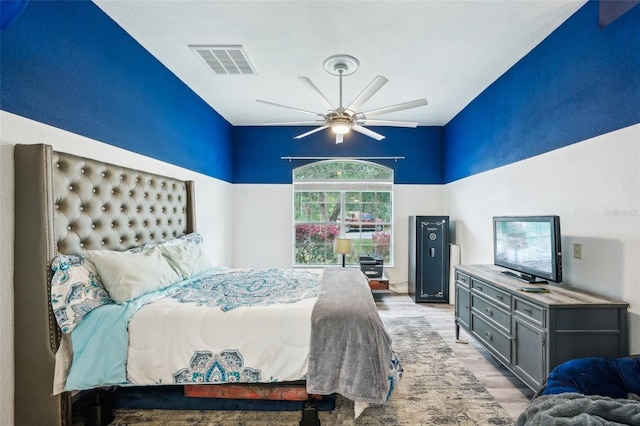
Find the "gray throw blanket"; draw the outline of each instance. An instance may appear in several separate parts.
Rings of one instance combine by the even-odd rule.
[[[312,312],[312,321],[307,388],[308,393],[325,395],[338,393],[352,400],[378,404],[386,402],[389,389],[389,366],[392,356],[391,340],[384,327],[378,313],[366,279],[358,268],[325,268],[320,285],[318,297]]]
[[[540,426],[549,425],[585,426],[616,425],[640,425],[640,401],[627,399],[613,399],[608,397],[593,395],[585,395],[577,393],[562,393],[551,395],[544,395],[535,399],[519,417],[517,421],[517,426],[532,425]]]

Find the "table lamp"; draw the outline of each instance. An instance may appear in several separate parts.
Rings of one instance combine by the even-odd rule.
[[[335,246],[335,252],[342,255],[342,267],[345,267],[345,258],[346,254],[350,254],[352,251],[352,240],[344,238],[337,238]]]

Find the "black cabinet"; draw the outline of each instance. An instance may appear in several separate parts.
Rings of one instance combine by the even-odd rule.
[[[409,259],[408,292],[414,298],[415,302],[436,302],[449,303],[449,216],[409,216]]]

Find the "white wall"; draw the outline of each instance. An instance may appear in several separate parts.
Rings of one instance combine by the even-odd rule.
[[[292,264],[292,241],[293,237],[292,218],[292,185],[258,185],[236,184],[233,191],[234,197],[233,209],[234,213],[234,226],[233,267],[253,267],[257,268],[276,267],[290,268]],[[407,292],[408,268],[408,215],[444,215],[443,185],[394,185],[394,266],[384,268],[396,292]]]
[[[563,285],[570,285],[630,303],[630,353],[640,353],[640,245],[640,124],[638,124],[532,158],[445,185],[445,204],[451,219],[456,221],[457,243],[461,246],[462,262],[474,264],[493,263],[492,230],[492,216],[507,215],[558,214],[561,220],[563,259]],[[573,259],[573,243],[582,243],[582,259]]]
[[[13,403],[15,378],[14,374],[13,269],[14,213],[14,173],[13,148],[15,144],[28,144],[43,143],[52,145],[55,150],[66,152],[128,167],[182,179],[195,181],[197,230],[204,236],[205,249],[212,262],[226,265],[231,263],[231,255],[228,249],[232,241],[232,221],[233,217],[231,209],[232,185],[228,183],[86,138],[2,111],[0,111],[1,132],[0,137],[0,272],[0,352],[0,413],[2,413],[2,424],[14,424],[14,408]]]
[[[640,125],[637,125],[446,185],[394,185],[395,265],[386,270],[396,291],[406,292],[407,272],[408,216],[449,214],[456,227],[456,242],[461,246],[463,263],[492,263],[492,215],[557,214],[561,216],[565,283],[630,302],[631,353],[640,353],[640,276]],[[55,149],[147,171],[195,181],[198,231],[204,235],[207,253],[214,264],[236,267],[290,267],[292,263],[292,194],[290,185],[233,185],[14,115],[0,111],[0,272],[0,360],[0,411],[6,424],[13,424],[13,264],[14,210],[13,145],[20,143],[45,143],[53,145]],[[573,242],[582,243],[582,260],[570,257]]]
[[[291,185],[273,185],[235,184],[233,190],[233,208],[234,214],[232,266],[240,268],[290,268],[292,264],[292,195]]]
[[[389,277],[391,283],[396,285],[396,291],[406,293],[408,285],[408,269],[409,231],[408,220],[409,216],[424,215],[445,215],[444,196],[444,187],[440,185],[394,185],[394,268],[385,268],[385,272]]]

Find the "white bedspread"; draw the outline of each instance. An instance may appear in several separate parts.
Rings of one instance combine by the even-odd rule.
[[[323,270],[263,270],[214,268],[194,278],[123,304],[107,304],[89,313],[73,332],[71,345],[64,345],[68,350],[58,352],[67,356],[57,356],[54,392],[89,389],[102,386],[242,382],[247,383],[292,381],[305,379],[307,374],[312,311]]]
[[[211,382],[268,382],[302,380],[307,374],[312,310],[316,297],[292,303],[249,307],[239,307],[225,313],[218,307],[196,306],[192,303],[181,303],[172,298],[166,298],[150,303],[139,310],[129,323],[130,344],[128,352],[127,377],[129,382],[136,385]]]
[[[275,382],[303,380],[307,375],[312,310],[317,298],[307,297],[291,303],[305,293],[317,294],[317,283],[310,288],[306,280],[310,271],[264,270],[221,270],[210,279],[165,298],[154,301],[142,307],[129,322],[129,344],[127,360],[127,382],[136,385],[161,384],[251,382]],[[313,270],[317,280],[321,279],[322,271]],[[289,282],[291,286],[281,286],[275,282]]]

